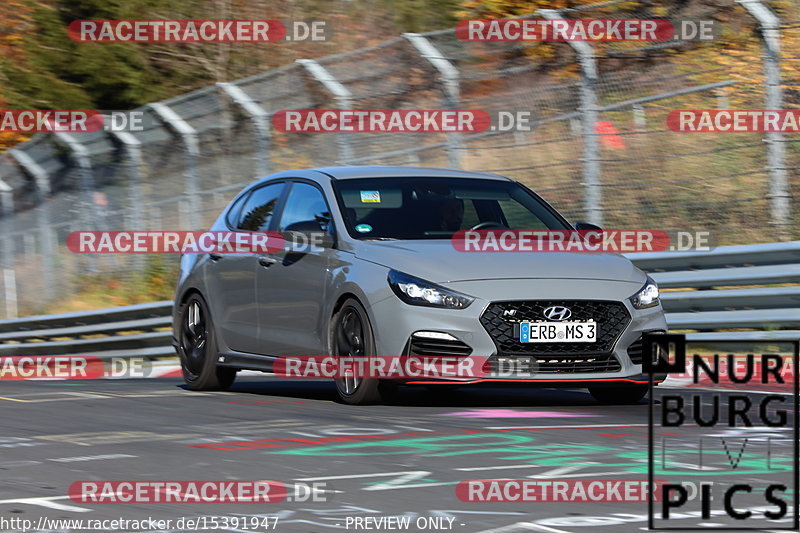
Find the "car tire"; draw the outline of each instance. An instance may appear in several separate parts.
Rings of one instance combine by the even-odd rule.
[[[204,299],[198,294],[192,294],[180,310],[180,326],[178,344],[178,349],[184,381],[189,389],[197,391],[216,390],[223,390],[229,388],[233,383],[236,377],[236,369],[217,367],[217,360],[219,352],[211,316]]]
[[[648,391],[648,384],[627,384],[625,385],[618,385],[612,386],[598,385],[589,387],[589,391],[594,398],[599,402],[605,404],[611,404],[626,405],[639,403]]]
[[[376,349],[373,331],[366,311],[359,301],[354,298],[347,298],[332,317],[329,338],[330,354],[337,357],[364,357],[375,356]],[[336,378],[335,381],[338,395],[342,402],[353,405],[373,404],[382,402],[382,393],[383,387],[380,379],[372,378]]]

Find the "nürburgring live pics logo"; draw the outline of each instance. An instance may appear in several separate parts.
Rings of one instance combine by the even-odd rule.
[[[652,333],[644,337],[644,371],[649,374],[650,394],[648,472],[650,486],[659,491],[655,499],[651,490],[648,505],[649,530],[706,530],[712,527],[722,527],[726,530],[798,530],[798,391],[798,341],[694,341],[687,343],[684,335]],[[673,387],[654,397],[654,384],[668,376],[683,376],[684,387]],[[655,428],[671,436],[654,440]],[[690,496],[688,488],[697,486],[701,487]],[[655,486],[654,479],[667,480]]]

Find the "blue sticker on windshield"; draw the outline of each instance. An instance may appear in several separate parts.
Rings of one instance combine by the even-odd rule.
[[[356,231],[363,233],[371,232],[373,228],[368,224],[359,224],[355,226]]]

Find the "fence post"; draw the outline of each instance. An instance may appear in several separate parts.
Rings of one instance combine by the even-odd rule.
[[[11,187],[0,178],[0,216],[5,217],[10,217],[14,215],[13,196],[13,191]]]
[[[55,257],[57,253],[57,248],[53,235],[49,209],[44,205],[51,192],[51,186],[48,174],[41,166],[32,159],[30,155],[21,149],[14,148],[7,152],[23,170],[27,174],[33,178],[36,189],[37,199],[36,214],[42,249],[42,255],[44,259],[42,263],[42,285],[49,288],[55,287],[53,270]]]
[[[315,60],[307,59],[300,59],[295,61],[303,66],[308,73],[315,79],[321,83],[334,97],[340,109],[348,110],[352,109],[352,93],[342,84],[326,69]],[[339,163],[345,163],[353,158],[353,153],[349,135],[345,133],[338,133],[339,147]]]
[[[780,46],[780,20],[767,5],[758,0],[737,0],[759,23],[764,54],[765,98],[765,110],[780,110],[783,106],[783,96],[781,84]],[[791,198],[787,175],[785,138],[782,132],[765,132],[765,139],[767,149],[768,169],[770,177],[769,192],[768,196],[770,203],[773,224],[779,240],[789,240],[791,236]]]
[[[85,229],[93,228],[98,229],[106,227],[103,213],[95,201],[93,194],[96,190],[93,171],[90,158],[88,152],[84,146],[68,134],[63,132],[55,132],[53,134],[56,141],[69,149],[72,157],[76,164],[79,170],[80,180],[80,188],[82,189],[84,202],[83,217],[83,224]]]
[[[26,173],[34,179],[37,191],[38,200],[42,200],[51,194],[51,188],[49,178],[45,170],[40,166],[25,152],[20,149],[10,149],[8,153]]]
[[[645,108],[641,105],[632,105],[632,107],[634,124],[637,131],[644,131],[646,128],[646,113]]]
[[[0,259],[0,265],[11,266],[14,260],[13,239],[13,231],[11,228],[11,218],[14,214],[13,199],[13,191],[11,187],[0,178],[0,218],[3,222],[3,226],[8,225],[9,229],[1,232],[3,240],[2,255]]]
[[[143,162],[141,148],[141,142],[133,134],[123,131],[111,131],[110,134],[123,148],[126,166],[128,170],[130,202],[129,205],[130,213],[129,222],[131,230],[140,231],[144,230],[143,224],[144,220],[143,211],[144,194],[142,189],[141,170]]]
[[[13,233],[10,229],[7,231],[2,231],[2,258],[0,258],[0,262],[4,275],[4,287],[3,296],[6,318],[17,318],[16,287],[14,287],[13,293],[8,288],[5,283],[6,276],[5,271],[11,271],[13,276],[14,256],[14,238]],[[0,178],[0,215],[2,222],[2,226],[11,226],[11,218],[14,214],[13,201],[13,189]]]
[[[452,110],[457,110],[460,104],[460,74],[456,67],[423,35],[415,33],[404,33],[403,37],[407,39],[420,54],[425,59],[439,72],[443,87],[445,98],[445,108]],[[447,148],[449,165],[454,168],[462,168],[462,160],[461,156],[463,151],[460,133],[450,131],[447,135]]]
[[[17,286],[16,285],[15,270],[12,268],[5,268],[3,271],[3,283],[4,287],[5,311],[7,318],[18,318]]]
[[[199,230],[200,221],[199,188],[197,167],[199,154],[199,142],[196,130],[169,107],[161,103],[152,103],[147,106],[153,110],[158,118],[169,128],[180,136],[183,141],[187,160],[186,175],[187,181],[185,194],[188,198],[188,203],[190,211],[189,216],[190,230]]]
[[[67,147],[79,170],[80,184],[83,200],[83,207],[81,211],[83,229],[87,230],[91,228],[96,230],[107,229],[105,216],[95,200],[94,194],[96,190],[91,160],[85,147],[65,132],[54,132],[53,136],[55,141]],[[87,254],[86,258],[88,270],[93,273],[97,271],[96,257]]]
[[[141,170],[143,163],[141,147],[141,141],[128,131],[111,131],[110,134],[123,148],[126,166],[128,170],[129,188],[129,217],[126,223],[130,225],[129,229],[135,231],[145,231],[143,214],[144,204],[144,197]],[[133,254],[132,263],[135,270],[140,271],[144,269],[144,257],[139,254]],[[152,228],[158,230],[162,228]]]
[[[598,76],[596,59],[593,47],[586,42],[578,41],[571,41],[567,43],[578,53],[581,69],[581,104],[580,108],[583,142],[583,184],[585,188],[585,210],[587,221],[601,227],[603,223],[602,193],[600,179],[600,161],[599,140],[595,130],[598,114],[598,102],[595,90]],[[537,11],[543,18],[551,20],[561,18],[558,10],[543,9]]]
[[[268,175],[271,167],[269,155],[270,143],[269,114],[259,105],[253,100],[238,86],[227,82],[217,83],[217,85],[233,102],[237,106],[249,117],[252,122],[257,134],[258,149],[257,166],[256,170],[257,174],[256,179]]]

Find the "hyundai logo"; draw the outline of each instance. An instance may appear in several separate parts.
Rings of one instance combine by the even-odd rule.
[[[562,306],[552,306],[544,309],[543,314],[548,320],[561,321],[567,320],[571,317],[572,313],[570,309],[566,307]]]

